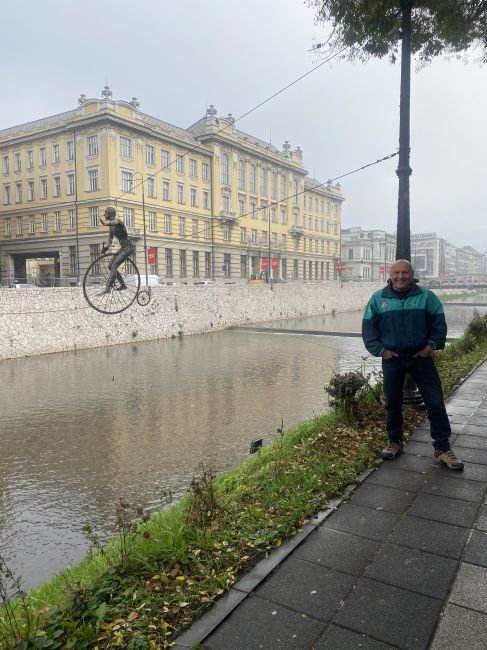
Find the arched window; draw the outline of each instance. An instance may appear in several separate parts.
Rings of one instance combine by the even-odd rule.
[[[224,185],[229,185],[229,158],[227,154],[223,154],[221,160],[221,183]]]

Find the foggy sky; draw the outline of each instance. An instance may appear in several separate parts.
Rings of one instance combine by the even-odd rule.
[[[2,92],[0,108],[0,129],[76,108],[79,94],[98,98],[107,78],[115,99],[139,98],[141,111],[186,129],[203,115],[209,103],[215,105],[220,115],[240,116],[313,67],[318,61],[310,51],[314,39],[324,40],[324,29],[315,25],[312,11],[300,0],[140,0],[136,2],[124,0],[29,0],[3,4],[0,45]],[[458,246],[468,244],[483,252],[487,251],[487,117],[487,66],[438,58],[431,66],[412,72],[411,167],[411,228],[413,232],[436,232]],[[285,140],[303,149],[305,166],[311,175],[324,182],[398,150],[400,67],[381,60],[353,64],[337,60],[320,68],[238,123],[236,127],[281,147]],[[395,230],[397,218],[397,158],[341,180],[344,196],[343,225]]]

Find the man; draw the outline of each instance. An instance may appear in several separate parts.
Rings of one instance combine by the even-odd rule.
[[[119,250],[115,253],[109,263],[110,274],[105,288],[100,295],[107,294],[112,290],[116,280],[118,280],[118,285],[115,289],[119,291],[127,289],[127,287],[121,275],[118,271],[118,267],[134,252],[134,246],[128,236],[127,230],[123,222],[116,217],[116,209],[110,206],[106,208],[104,215],[107,221],[100,218],[101,225],[109,226],[109,232],[108,241],[103,243],[102,250],[104,254],[111,246],[115,237],[118,239],[120,246]]]
[[[403,450],[403,386],[406,373],[410,374],[416,383],[427,408],[431,434],[433,441],[435,462],[444,464],[451,469],[462,470],[464,465],[456,456],[450,446],[451,429],[445,407],[440,378],[431,356],[434,350],[444,348],[447,330],[442,304],[433,292],[416,284],[413,278],[413,268],[408,260],[397,260],[391,267],[387,286],[373,294],[365,309],[362,325],[362,338],[369,353],[382,359],[386,415],[386,426],[389,442],[380,455],[385,459],[394,460]]]

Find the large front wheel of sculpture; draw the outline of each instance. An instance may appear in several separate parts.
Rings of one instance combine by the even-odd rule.
[[[99,256],[88,268],[83,279],[83,292],[86,300],[91,307],[100,313],[109,314],[114,314],[122,312],[131,306],[136,299],[140,288],[140,275],[136,266],[132,260],[127,259],[125,263],[128,262],[130,267],[130,284],[126,284],[124,289],[116,279],[109,287],[110,270],[108,266],[113,254]]]

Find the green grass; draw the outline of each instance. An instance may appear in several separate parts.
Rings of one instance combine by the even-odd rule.
[[[20,601],[13,605],[21,630],[14,634],[10,623],[0,616],[0,647],[21,649],[36,648],[169,648],[175,637],[198,617],[256,562],[278,547],[346,486],[355,481],[360,472],[372,465],[385,439],[383,428],[383,407],[369,394],[362,397],[356,421],[350,423],[339,409],[308,420],[281,435],[239,467],[215,479],[207,471],[193,481],[189,495],[134,527],[128,517],[117,537],[101,551],[95,551],[81,563],[68,569],[31,593],[24,608]],[[487,354],[487,319],[476,314],[463,337],[435,356],[446,394],[450,394],[461,381]],[[405,416],[410,431],[423,416],[409,410]],[[31,618],[20,618],[23,610],[30,613]]]

